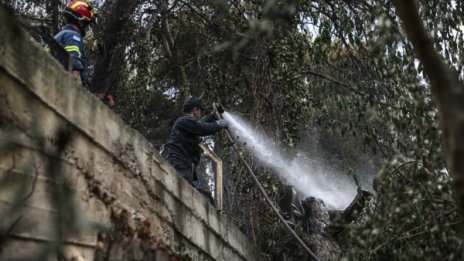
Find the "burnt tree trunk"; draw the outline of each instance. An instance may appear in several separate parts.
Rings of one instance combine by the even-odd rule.
[[[178,46],[177,48],[174,39],[170,24],[168,19],[170,15],[172,10],[178,5],[178,1],[174,1],[171,7],[169,7],[169,1],[165,0],[160,4],[161,12],[160,34],[159,34],[162,44],[166,59],[170,65],[174,70],[174,75],[179,92],[178,99],[181,104],[189,94],[192,94],[190,88],[188,80],[185,72],[185,68],[180,61]]]
[[[97,29],[96,37],[98,41],[97,59],[96,59],[94,76],[92,80],[91,89],[93,93],[105,93],[114,94],[120,83],[120,74],[124,64],[124,46],[122,43],[128,39],[127,35],[123,33],[124,27],[129,21],[132,14],[140,2],[139,0],[130,1],[122,0],[107,0],[101,9],[99,22]]]
[[[60,10],[63,6],[60,0],[50,0],[48,1],[47,2],[47,11],[50,16],[51,33],[52,35],[56,35],[60,30]]]
[[[338,260],[340,253],[340,249],[336,241],[328,231],[328,226],[330,223],[330,219],[328,210],[326,206],[322,200],[313,197],[309,197],[304,200],[302,204],[305,214],[303,218],[306,228],[306,232],[313,243],[314,241],[314,245],[313,249],[316,255],[322,260]]]

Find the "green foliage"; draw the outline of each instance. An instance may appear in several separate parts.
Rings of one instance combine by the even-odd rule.
[[[117,43],[117,57],[124,60],[119,71],[116,110],[126,122],[144,134],[158,148],[164,143],[173,122],[180,113],[180,106],[187,95],[201,96],[205,105],[218,100],[229,110],[243,115],[260,130],[268,134],[289,151],[301,151],[323,159],[342,172],[367,175],[362,183],[369,190],[369,181],[383,168],[377,194],[358,225],[367,227],[354,227],[341,238],[345,246],[345,257],[358,260],[399,259],[458,259],[462,250],[462,238],[455,223],[459,221],[448,176],[441,174],[447,167],[444,159],[437,110],[427,81],[410,45],[405,38],[391,1],[382,0],[376,1],[224,1],[205,0],[201,1],[167,1],[141,1],[128,23],[123,26],[124,40]],[[268,258],[278,260],[283,258],[276,249],[283,249],[278,226],[255,188],[224,137],[218,136],[214,142],[225,163],[226,174],[230,179],[226,189],[229,196],[226,212],[256,244],[269,253]],[[422,18],[446,62],[462,75],[464,4],[460,1],[420,0]],[[280,182],[244,152],[275,201],[279,198]],[[30,5],[40,6],[41,1],[10,1],[18,12],[31,15],[27,10]],[[100,1],[98,5],[104,7],[108,1]],[[434,201],[438,194],[441,204]]]
[[[377,197],[362,214],[362,218],[347,228],[346,257],[350,260],[416,260],[457,260],[462,259],[463,244],[462,239],[462,233],[459,228],[462,224],[462,219],[456,209],[450,179],[445,176],[437,178],[435,174],[430,173],[419,161],[395,161],[384,168],[376,183]]]

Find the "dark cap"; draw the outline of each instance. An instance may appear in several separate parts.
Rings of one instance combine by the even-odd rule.
[[[184,102],[183,107],[184,112],[190,111],[191,110],[195,107],[197,107],[201,109],[201,110],[205,110],[204,109],[201,104],[201,100],[195,97],[190,97]]]

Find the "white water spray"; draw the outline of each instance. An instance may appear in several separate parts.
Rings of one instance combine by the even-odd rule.
[[[357,189],[353,181],[347,176],[325,168],[321,163],[304,156],[299,155],[292,157],[287,156],[276,146],[274,141],[256,131],[248,124],[237,116],[226,112],[222,115],[229,123],[230,129],[240,142],[244,143],[247,148],[265,165],[273,170],[283,182],[294,187],[297,191],[305,197],[312,196],[323,200],[327,207],[334,209],[344,209],[349,205],[356,195]]]

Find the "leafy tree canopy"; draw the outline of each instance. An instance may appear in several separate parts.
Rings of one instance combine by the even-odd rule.
[[[180,105],[188,95],[201,96],[205,104],[218,100],[229,110],[239,113],[291,152],[301,151],[313,155],[345,173],[360,176],[367,189],[374,176],[380,173],[376,181],[376,196],[357,223],[350,224],[338,239],[344,249],[343,256],[364,260],[393,259],[453,259],[462,256],[462,236],[457,228],[460,221],[452,194],[448,167],[444,159],[438,117],[438,110],[422,65],[415,57],[413,47],[408,41],[392,2],[385,0],[316,0],[312,1],[212,0],[193,1],[183,0],[101,0],[95,2],[100,10],[99,23],[87,40],[94,67],[92,87],[96,90],[114,93],[118,104],[116,110],[127,123],[140,131],[159,148],[165,141],[172,123],[181,112]],[[296,258],[300,253],[283,248],[279,253],[269,251],[278,244],[287,244],[282,235],[276,232],[276,220],[259,199],[258,193],[223,137],[217,139],[217,150],[227,162],[226,169],[230,178],[227,184],[228,213],[271,259],[281,260],[283,254]],[[459,1],[419,0],[420,15],[437,49],[448,65],[462,76],[464,3]],[[32,21],[47,25],[53,33],[59,28],[59,11],[65,1],[3,0],[20,14]],[[261,179],[277,201],[282,185],[264,168],[256,165]]]

